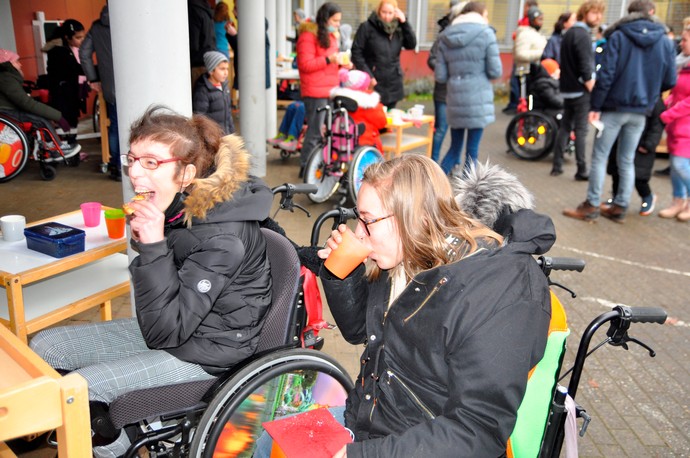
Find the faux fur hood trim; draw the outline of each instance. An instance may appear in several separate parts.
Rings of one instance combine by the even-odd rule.
[[[452,25],[463,23],[477,23],[486,25],[487,23],[486,19],[480,14],[476,12],[470,12],[468,13],[459,15],[452,21]]]
[[[613,24],[606,28],[603,34],[603,38],[608,39],[616,31],[623,25],[636,21],[641,20],[647,20],[652,22],[663,26],[665,31],[668,32],[667,26],[657,17],[652,15],[637,12],[629,14],[621,18]]]
[[[457,175],[452,178],[452,185],[456,202],[463,211],[486,226],[492,228],[504,213],[514,213],[521,209],[534,209],[534,198],[530,191],[514,176],[497,165],[487,164],[479,163],[474,167],[463,177]]]
[[[54,48],[59,46],[63,46],[62,38],[55,38],[55,39],[48,41],[41,49],[42,52],[46,53],[53,49]]]
[[[314,22],[308,21],[304,21],[299,25],[298,29],[298,33],[300,34],[304,32],[312,33],[314,35],[318,36],[318,26],[319,25]]]
[[[208,177],[197,178],[193,181],[189,195],[185,201],[185,221],[190,222],[192,218],[205,219],[207,212],[220,203],[231,199],[232,195],[248,180],[251,163],[251,155],[246,151],[243,139],[236,135],[229,135],[222,138],[220,146],[215,158],[215,170]]]
[[[369,93],[341,87],[334,87],[330,93],[330,98],[332,99],[338,96],[348,97],[356,101],[359,108],[369,109],[374,108],[380,103],[380,95],[375,91]]]

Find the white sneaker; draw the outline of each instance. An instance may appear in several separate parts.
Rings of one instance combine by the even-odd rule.
[[[65,159],[71,158],[77,154],[81,151],[81,145],[76,143],[71,145],[65,141],[60,142],[60,149],[61,149]],[[63,160],[63,156],[60,156],[57,151],[50,151],[51,157],[44,158],[44,162],[50,163]],[[46,142],[46,148],[49,150],[54,150],[55,146],[53,142]]]

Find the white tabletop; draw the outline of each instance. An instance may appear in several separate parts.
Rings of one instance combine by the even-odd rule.
[[[8,242],[0,237],[0,271],[16,274],[57,261],[60,259],[27,248],[27,244],[26,239],[14,242]],[[50,221],[58,222],[85,231],[85,251],[100,247],[115,241],[117,241],[108,237],[104,217],[101,215],[100,225],[96,227],[85,227],[81,212],[77,211],[66,215],[60,218],[51,219]]]

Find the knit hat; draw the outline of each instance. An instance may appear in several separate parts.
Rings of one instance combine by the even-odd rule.
[[[533,6],[528,9],[527,16],[530,25],[533,25],[533,21],[538,18],[538,17],[543,16],[543,12],[537,7]]]
[[[371,79],[369,75],[365,72],[357,70],[349,70],[342,68],[339,72],[339,78],[342,86],[348,88],[355,90],[364,91],[368,89],[370,84]]]
[[[209,73],[213,71],[220,63],[225,62],[229,62],[229,59],[223,54],[217,51],[209,51],[203,54],[204,63],[206,68]]]
[[[0,63],[11,62],[12,62],[19,59],[19,55],[16,53],[12,51],[4,49],[0,49]]]
[[[559,69],[559,65],[557,61],[553,59],[548,58],[541,61],[541,64],[548,73],[549,75],[553,75],[554,72]]]

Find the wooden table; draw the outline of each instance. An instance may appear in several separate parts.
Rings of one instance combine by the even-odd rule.
[[[84,230],[86,235],[84,252],[58,259],[27,248],[26,241],[8,242],[0,239],[0,278],[7,295],[0,295],[0,323],[5,325],[24,342],[27,342],[27,334],[35,332],[95,306],[100,307],[102,320],[111,320],[111,299],[128,292],[130,288],[127,255],[122,253],[127,247],[126,237],[116,240],[108,238],[104,218],[99,227],[85,228],[80,210],[37,222],[30,225],[53,221]]]
[[[383,146],[383,152],[386,158],[390,158],[391,152],[394,157],[400,155],[404,152],[410,151],[416,148],[423,147],[428,158],[431,157],[433,138],[435,117],[430,115],[424,115],[418,120],[411,120],[407,117],[400,120],[389,123],[387,126],[390,131],[381,135],[381,139]],[[414,127],[419,128],[424,126],[426,124],[426,135],[413,134],[405,131]]]
[[[76,372],[62,377],[4,326],[0,326],[0,367],[2,371],[0,378],[0,457],[15,457],[4,441],[35,433],[57,429],[58,452],[60,457],[79,458],[92,457],[87,381]]]

